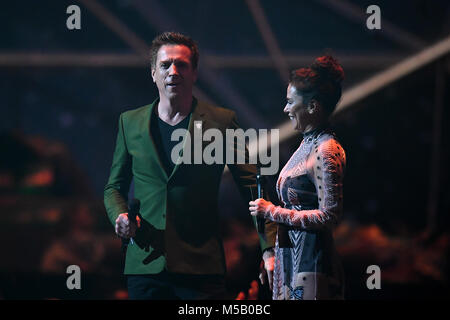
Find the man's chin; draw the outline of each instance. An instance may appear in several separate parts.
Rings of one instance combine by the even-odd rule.
[[[167,99],[171,100],[183,98],[189,96],[189,95],[192,96],[192,91],[190,92],[185,89],[180,87],[181,88],[169,88],[165,90],[165,95]]]
[[[181,95],[181,92],[180,91],[172,90],[168,90],[167,92],[166,90],[166,96],[169,98],[175,97],[173,98],[175,98]]]

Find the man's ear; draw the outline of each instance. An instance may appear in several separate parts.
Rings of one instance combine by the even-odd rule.
[[[193,78],[194,84],[197,80],[198,74],[198,67],[194,70],[193,74]]]
[[[151,75],[154,83],[155,83],[155,79],[154,75],[155,73],[155,69],[152,68],[151,71]]]

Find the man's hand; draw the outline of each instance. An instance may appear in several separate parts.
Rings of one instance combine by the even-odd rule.
[[[261,282],[261,284],[265,284],[267,278],[270,290],[272,291],[273,289],[273,275],[275,258],[274,251],[273,249],[269,249],[263,252],[263,265],[261,268],[259,277]]]
[[[141,227],[140,226],[140,221],[141,223],[139,216],[136,216],[136,220],[137,224],[133,222],[131,222],[128,218],[128,213],[121,213],[116,220],[115,231],[118,236],[126,239],[135,237],[137,228]]]

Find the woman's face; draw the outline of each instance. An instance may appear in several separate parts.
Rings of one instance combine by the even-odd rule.
[[[314,117],[314,111],[310,106],[306,105],[304,101],[305,99],[302,93],[298,91],[295,87],[289,84],[287,88],[287,103],[283,111],[288,115],[293,124],[293,128],[303,133],[312,130]]]

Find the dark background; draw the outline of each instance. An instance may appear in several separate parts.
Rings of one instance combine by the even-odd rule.
[[[151,103],[158,95],[151,79],[147,49],[153,38],[162,31],[177,31],[188,34],[198,42],[200,50],[198,93],[213,103],[235,110],[242,128],[277,128],[288,120],[282,111],[285,103],[287,70],[310,65],[317,56],[331,52],[341,63],[347,76],[342,86],[345,91],[442,40],[450,35],[450,3],[446,1],[337,1],[325,0],[303,1],[156,1],[128,0],[106,1],[9,1],[2,3],[0,11],[0,86],[1,104],[0,131],[0,249],[0,299],[109,299],[126,297],[120,241],[115,237],[103,206],[103,188],[108,178],[117,130],[118,117],[121,112]],[[450,209],[449,164],[449,57],[448,53],[348,106],[333,118],[332,124],[347,154],[347,168],[344,192],[344,218],[334,235],[346,270],[348,299],[448,298],[449,213]],[[257,279],[260,256],[257,237],[252,226],[246,203],[240,197],[229,174],[225,174],[222,182],[220,207],[227,258],[230,298],[247,291],[252,280]],[[66,266],[77,264],[82,268],[82,290],[66,290]],[[280,143],[280,170],[301,142],[298,134]],[[381,8],[381,30],[367,30],[365,9],[375,3]],[[366,268],[373,264],[381,266],[382,290],[368,290]],[[73,3],[81,8],[81,30],[68,30],[66,8]],[[271,34],[282,56],[283,69],[273,60],[264,37]],[[262,10],[269,29],[260,30],[253,5]],[[275,176],[268,179],[268,188],[275,203]],[[259,298],[267,298],[266,287],[259,289]]]

